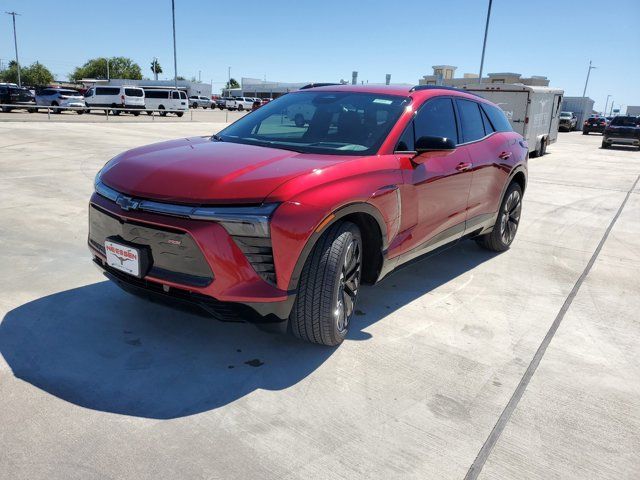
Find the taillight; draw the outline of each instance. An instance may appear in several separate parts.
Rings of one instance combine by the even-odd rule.
[[[588,121],[584,121],[584,125],[588,125],[589,122]]]
[[[529,117],[527,117],[529,116],[525,117],[525,122],[523,123],[528,124],[529,122]]]

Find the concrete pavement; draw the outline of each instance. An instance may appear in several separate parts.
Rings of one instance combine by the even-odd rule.
[[[181,122],[0,122],[0,220],[0,478],[204,478],[371,478],[462,479],[467,475],[566,300],[640,173],[640,151],[628,149],[600,150],[600,135],[562,134],[546,156],[532,161],[521,226],[512,249],[494,256],[466,241],[438,256],[402,269],[376,286],[364,289],[350,337],[336,350],[307,345],[287,337],[262,333],[249,325],[217,323],[205,317],[137,300],[110,284],[92,267],[86,245],[86,206],[95,173],[111,157],[129,147],[180,136],[205,135],[221,128],[221,123]],[[515,405],[478,477],[482,479],[620,479],[640,476],[640,279],[640,185],[636,185],[519,401]]]

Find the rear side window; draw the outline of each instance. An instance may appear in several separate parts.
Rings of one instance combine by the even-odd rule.
[[[626,116],[615,116],[611,122],[611,126],[620,126],[631,127],[640,126],[640,117]]]
[[[457,129],[455,115],[452,100],[449,98],[436,98],[426,102],[419,110],[414,120],[415,136],[415,140],[423,136],[430,136],[443,137],[451,139],[458,143]]]
[[[187,99],[186,93],[182,91],[180,91],[180,98],[183,99]]]
[[[95,94],[98,95],[119,95],[120,91],[120,89],[116,87],[97,87],[95,90]]]
[[[479,105],[475,102],[468,100],[457,99],[457,104],[460,117],[463,142],[465,143],[474,141],[483,138],[485,135],[485,130]]]
[[[157,99],[166,99],[168,98],[168,94],[169,92],[165,90],[147,90],[149,91],[145,91],[145,96],[146,98]]]
[[[480,108],[481,113],[483,121],[485,133],[485,135],[490,135],[490,134],[495,132],[495,130],[491,124],[491,123],[486,114],[482,108]]]
[[[172,99],[180,99],[180,95],[178,91],[173,91],[172,94]]]
[[[481,107],[486,114],[490,121],[495,131],[502,132],[512,131],[512,128],[503,111],[499,108],[495,106],[483,103]]]
[[[137,97],[143,97],[145,92],[141,89],[129,88],[125,88],[125,94],[126,96]]]

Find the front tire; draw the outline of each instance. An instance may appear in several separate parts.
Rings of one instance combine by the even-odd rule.
[[[346,221],[333,224],[320,238],[306,261],[301,274],[297,296],[290,318],[292,332],[296,337],[309,342],[330,346],[339,345],[347,335],[350,322],[355,310],[360,283],[362,268],[362,241],[359,228],[353,223]]]
[[[522,189],[516,182],[510,184],[503,198],[493,230],[489,233],[476,238],[477,243],[484,248],[496,252],[502,252],[508,250],[515,237],[518,227],[521,215],[522,203]]]

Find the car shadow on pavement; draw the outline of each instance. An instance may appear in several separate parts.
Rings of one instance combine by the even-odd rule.
[[[89,409],[140,417],[159,419],[179,418],[221,407],[258,389],[281,390],[296,384],[321,366],[337,350],[302,342],[288,335],[268,334],[247,323],[222,323],[207,317],[143,300],[125,293],[110,282],[105,281],[50,295],[27,303],[7,313],[0,325],[0,351],[16,377],[62,399]],[[425,261],[412,264],[395,273],[380,284],[364,289],[366,312],[359,310],[353,321],[352,330],[347,341],[370,338],[362,330],[383,318],[393,311],[493,257],[472,242],[463,242],[453,248]]]

